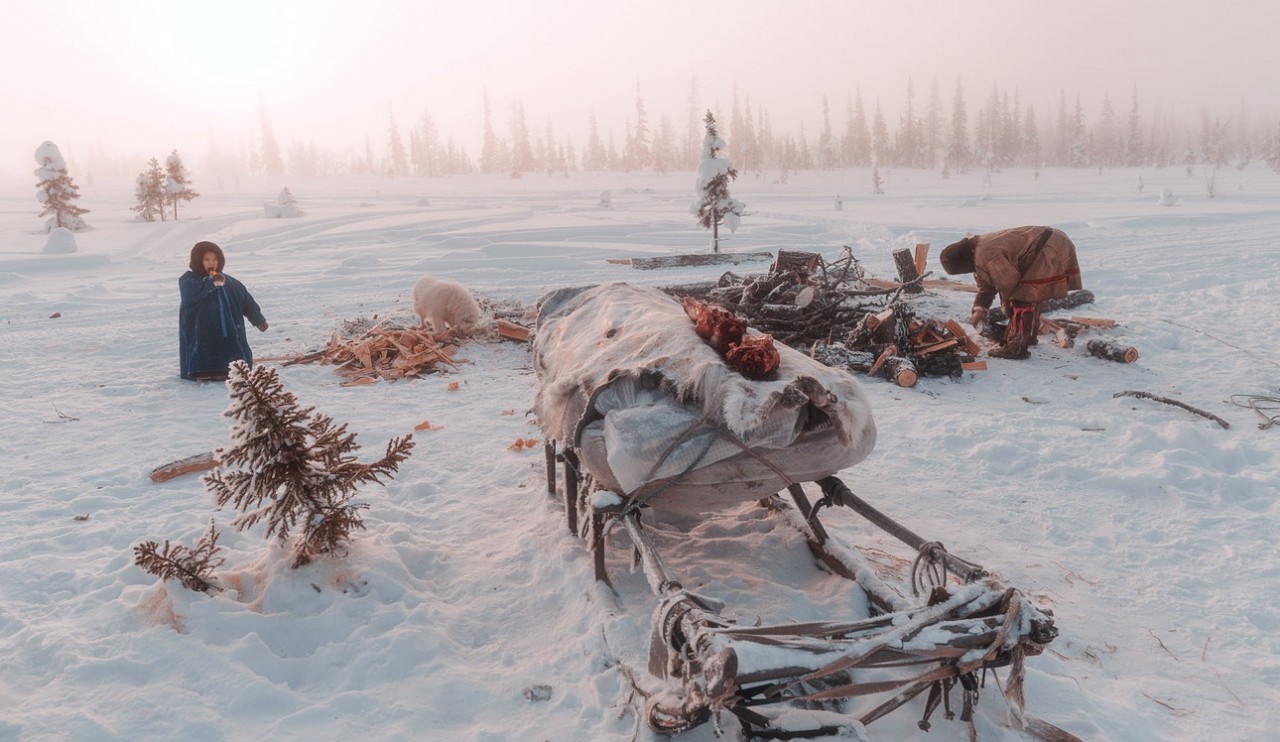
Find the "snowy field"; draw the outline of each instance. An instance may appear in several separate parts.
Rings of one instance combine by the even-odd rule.
[[[177,378],[177,279],[196,240],[218,241],[227,253],[227,270],[253,292],[272,327],[249,337],[261,359],[320,349],[344,319],[409,316],[408,290],[423,272],[463,281],[485,300],[530,303],[548,289],[618,280],[665,286],[715,278],[722,267],[639,272],[606,259],[705,250],[709,236],[692,225],[693,174],[270,182],[204,183],[195,172],[196,199],[174,223],[134,222],[131,181],[80,183],[91,231],[76,235],[77,252],[46,255],[33,179],[0,182],[0,515],[0,740],[317,739],[444,740],[653,740],[622,667],[644,670],[653,599],[628,564],[625,535],[608,552],[619,597],[594,583],[588,551],[567,533],[559,504],[546,496],[541,449],[510,451],[513,440],[540,435],[527,415],[536,385],[527,345],[490,341],[463,344],[456,372],[349,389],[328,365],[280,366],[285,388],[358,433],[365,461],[379,456],[386,440],[432,422],[392,483],[363,490],[366,526],[345,558],[288,570],[287,553],[267,546],[260,531],[234,532],[195,474],[154,485],[152,467],[227,443],[226,388]],[[840,474],[854,491],[921,534],[996,572],[1053,611],[1062,635],[1028,665],[1028,711],[1088,740],[1274,740],[1280,727],[1280,433],[1232,395],[1280,396],[1280,175],[1261,170],[1223,171],[1211,200],[1200,176],[1166,171],[1016,171],[942,178],[935,172],[891,171],[877,197],[866,171],[741,177],[732,190],[749,208],[725,251],[813,250],[832,258],[847,244],[872,275],[892,277],[891,250],[929,241],[937,251],[967,233],[1037,223],[1063,228],[1077,243],[1084,281],[1098,301],[1071,312],[1120,322],[1096,334],[1140,349],[1136,364],[1115,364],[1042,341],[1029,361],[998,361],[959,380],[925,378],[911,390],[867,378],[880,438],[868,460]],[[664,533],[673,568],[689,588],[727,600],[726,615],[745,623],[848,615],[848,584],[815,569],[800,537],[750,502],[688,525],[693,534]],[[132,546],[150,538],[192,544],[214,518],[222,528],[224,592],[210,596],[163,584],[133,565]],[[936,718],[928,735],[917,729],[921,698],[867,728],[874,740],[967,740],[967,725]],[[827,527],[841,539],[909,559],[903,548],[847,511],[827,515]],[[988,687],[979,702],[978,739],[1014,740],[1000,693]],[[967,318],[970,293],[931,291],[916,303],[929,316]],[[1166,404],[1112,395],[1126,389],[1163,395],[1226,418],[1231,428]],[[267,220],[263,209],[288,184],[305,216]],[[680,739],[712,740],[711,724]],[[1174,192],[1174,205],[1157,204],[1162,187]]]

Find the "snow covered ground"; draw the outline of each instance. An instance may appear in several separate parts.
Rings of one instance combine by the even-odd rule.
[[[32,181],[0,182],[0,514],[0,740],[205,739],[651,740],[621,666],[644,667],[652,602],[640,575],[628,572],[625,538],[609,552],[620,598],[595,584],[586,548],[567,533],[559,505],[546,496],[541,449],[509,451],[513,440],[539,435],[527,414],[536,384],[526,345],[492,342],[464,344],[458,371],[412,381],[347,388],[327,365],[280,367],[287,389],[358,433],[365,460],[377,457],[387,439],[431,421],[393,482],[364,490],[366,526],[346,558],[294,569],[255,531],[235,533],[194,474],[154,485],[152,467],[227,443],[226,389],[177,378],[177,282],[193,242],[209,238],[226,248],[228,272],[249,286],[272,327],[250,337],[259,358],[319,349],[346,318],[407,315],[410,286],[424,272],[462,281],[487,300],[531,303],[547,289],[617,280],[664,285],[714,278],[722,268],[636,271],[605,259],[704,250],[709,236],[691,225],[692,174],[484,178],[201,183],[176,223],[134,222],[131,182],[80,183],[92,231],[76,234],[77,252],[47,255]],[[880,433],[876,451],[842,476],[853,490],[920,533],[991,569],[1053,610],[1062,635],[1028,664],[1028,710],[1086,739],[1274,740],[1280,723],[1280,505],[1280,428],[1259,429],[1262,417],[1231,403],[1232,395],[1280,396],[1280,176],[1259,169],[1219,174],[1216,199],[1180,168],[1163,171],[1015,171],[941,178],[934,172],[885,172],[884,195],[872,196],[869,172],[793,173],[786,183],[745,174],[731,189],[749,208],[726,251],[815,250],[833,258],[846,243],[872,275],[892,276],[891,249],[929,241],[934,251],[965,234],[1024,224],[1052,224],[1073,236],[1095,305],[1072,311],[1120,321],[1098,335],[1138,347],[1142,358],[1128,366],[1041,343],[1028,362],[998,361],[960,381],[926,378],[910,390],[867,379]],[[686,586],[727,600],[727,615],[744,622],[842,616],[854,610],[846,583],[813,568],[801,538],[749,502],[662,537]],[[132,546],[150,538],[192,544],[214,518],[223,529],[225,592],[209,596],[162,584],[133,565]],[[920,700],[868,727],[873,739],[968,739],[964,724],[936,719],[928,735],[916,729]],[[910,556],[848,512],[831,513],[827,527],[848,542]],[[1004,726],[1005,704],[993,687],[982,694],[977,727],[981,740],[1022,739]],[[918,305],[930,315],[966,318],[970,294],[931,291]],[[1165,395],[1226,418],[1230,429],[1170,405],[1113,395],[1127,389]],[[263,218],[285,184],[306,214],[293,220]],[[682,739],[711,740],[710,724]],[[1177,203],[1156,203],[1167,187]]]

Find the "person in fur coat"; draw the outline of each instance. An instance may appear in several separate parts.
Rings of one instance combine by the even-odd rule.
[[[266,332],[268,325],[257,303],[243,284],[231,276],[224,274],[225,256],[221,248],[213,242],[202,241],[195,244],[190,253],[189,269],[178,279],[181,300],[179,316],[180,374],[183,379],[203,381],[220,381],[226,379],[230,362],[244,359],[252,368],[253,358],[247,338],[245,324],[246,317],[258,330]]]
[[[941,264],[948,274],[974,273],[977,290],[969,320],[975,327],[985,320],[994,298],[999,295],[1004,314],[1010,318],[1003,346],[990,352],[994,358],[1023,359],[1029,357],[1028,346],[1037,344],[1042,302],[1066,297],[1069,291],[1083,288],[1075,245],[1062,230],[1039,226],[1023,226],[967,237],[946,247],[939,256]]]

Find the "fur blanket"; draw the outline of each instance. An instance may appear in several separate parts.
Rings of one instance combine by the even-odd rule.
[[[718,353],[698,337],[681,304],[658,289],[618,283],[583,289],[562,289],[541,299],[533,353],[540,384],[533,406],[547,438],[578,447],[584,464],[603,486],[640,500],[659,491],[669,507],[711,509],[723,497],[739,500],[764,496],[791,484],[821,478],[862,461],[875,445],[875,428],[869,403],[857,381],[845,371],[829,368],[785,346],[778,347],[782,359],[775,378],[754,382],[729,369]]]

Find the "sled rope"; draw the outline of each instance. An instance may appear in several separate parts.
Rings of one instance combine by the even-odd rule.
[[[944,587],[947,582],[948,571],[945,559],[939,558],[939,554],[947,554],[945,546],[940,541],[930,541],[921,545],[911,567],[911,583],[913,594],[917,596],[935,587]]]
[[[606,530],[606,535],[615,527],[619,520],[635,512],[652,500],[672,488],[699,465],[710,450],[718,436],[724,432],[720,427],[707,425],[707,443],[688,466],[659,488],[641,498],[630,499],[617,518],[612,521]],[[673,452],[677,448],[691,438],[693,433],[699,426],[706,425],[706,420],[700,420],[692,425],[667,449],[650,470],[651,477]]]
[[[1251,409],[1265,421],[1258,425],[1259,429],[1265,430],[1280,423],[1280,406],[1266,406],[1270,405],[1280,405],[1280,397],[1257,395],[1235,394],[1230,397],[1231,404],[1241,407]]]
[[[1275,366],[1280,367],[1280,363],[1260,356],[1246,348],[1239,346],[1196,328],[1168,319],[1163,320],[1168,323],[1198,333],[1227,346],[1241,351],[1255,359]]]

